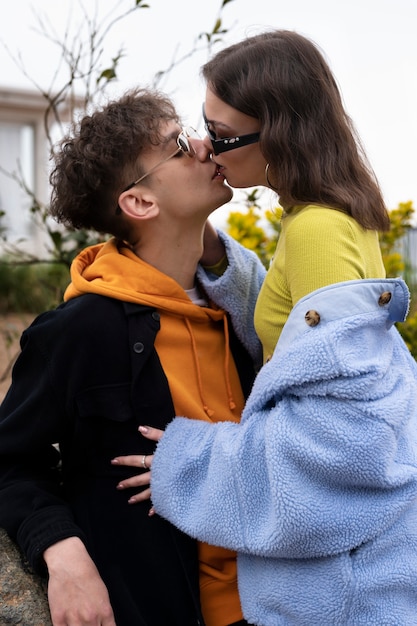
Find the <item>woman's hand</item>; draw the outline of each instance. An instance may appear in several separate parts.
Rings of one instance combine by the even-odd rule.
[[[153,460],[153,455],[146,455],[141,454],[137,455],[129,455],[116,457],[110,462],[114,465],[133,467],[150,470]],[[120,490],[131,488],[145,487],[150,484],[151,478],[151,471],[147,471],[119,482],[116,488]],[[159,441],[163,435],[163,431],[155,428],[144,426],[139,426],[139,432],[148,439],[154,441]],[[151,498],[151,489],[148,487],[130,497],[127,503],[133,504],[147,500]],[[154,511],[152,507],[148,515],[153,515]]]

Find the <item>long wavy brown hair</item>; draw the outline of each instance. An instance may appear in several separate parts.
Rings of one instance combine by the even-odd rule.
[[[275,30],[250,37],[221,51],[202,67],[202,74],[208,85],[219,98],[234,108],[259,120],[261,125],[260,148],[269,164],[269,179],[279,195],[281,203],[286,209],[297,204],[316,203],[347,212],[365,228],[383,231],[390,229],[390,221],[378,182],[369,164],[354,126],[344,107],[336,81],[322,53],[312,41],[293,31]]]

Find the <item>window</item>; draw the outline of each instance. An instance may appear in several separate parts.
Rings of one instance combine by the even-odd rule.
[[[34,224],[29,210],[31,201],[29,196],[19,184],[16,179],[23,180],[28,189],[34,190],[35,178],[34,158],[35,150],[35,131],[32,125],[10,122],[0,122],[0,210],[5,214],[0,220],[0,226],[9,242],[14,243],[23,238],[31,238],[34,234]]]

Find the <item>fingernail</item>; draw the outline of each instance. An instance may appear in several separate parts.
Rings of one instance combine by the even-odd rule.
[[[113,464],[119,464],[119,460],[117,459],[112,459],[111,462]]]
[[[138,430],[142,433],[145,434],[149,433],[148,432],[148,427],[144,426],[139,426]]]

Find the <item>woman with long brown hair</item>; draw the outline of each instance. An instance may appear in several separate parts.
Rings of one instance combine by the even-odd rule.
[[[220,52],[201,69],[207,84],[206,98],[203,110],[207,133],[206,147],[214,153],[212,157],[231,186],[236,188],[263,185],[275,190],[283,208],[282,229],[273,262],[258,301],[255,317],[257,330],[263,344],[265,360],[271,356],[281,331],[292,308],[300,298],[318,288],[338,282],[352,279],[384,277],[385,273],[378,241],[378,231],[389,230],[389,218],[378,183],[369,165],[351,120],[345,111],[336,81],[324,57],[315,44],[305,37],[295,32],[279,30],[264,33],[248,38]]]

